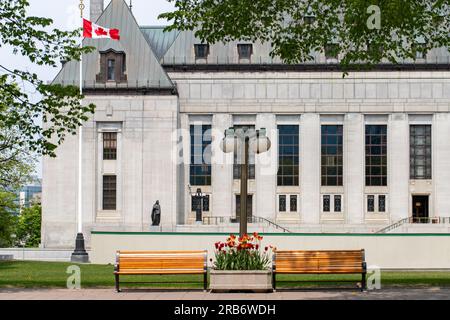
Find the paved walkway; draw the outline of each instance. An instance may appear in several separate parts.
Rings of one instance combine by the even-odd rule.
[[[0,300],[114,300],[244,300],[301,300],[305,299],[312,300],[320,299],[335,300],[377,300],[381,299],[398,300],[413,300],[417,299],[434,300],[450,300],[450,288],[441,288],[434,287],[420,289],[416,288],[412,289],[385,289],[361,293],[357,291],[343,291],[339,290],[321,291],[314,290],[306,291],[278,291],[274,293],[256,294],[232,293],[212,293],[200,291],[160,291],[138,290],[127,290],[121,293],[117,293],[112,289],[85,289],[79,290],[57,289],[0,289]]]

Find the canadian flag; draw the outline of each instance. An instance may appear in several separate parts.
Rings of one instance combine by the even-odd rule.
[[[118,29],[111,29],[105,28],[95,24],[88,20],[84,19],[83,20],[83,36],[86,38],[91,38],[95,39],[104,38],[110,38],[114,40],[120,40],[120,36],[119,31]]]

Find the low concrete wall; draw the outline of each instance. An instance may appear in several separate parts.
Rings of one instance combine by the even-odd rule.
[[[0,255],[12,255],[14,260],[40,261],[53,261],[66,262],[70,261],[71,255],[74,250],[57,249],[23,248],[0,248]]]
[[[383,269],[450,269],[450,234],[266,234],[263,240],[262,246],[271,244],[282,250],[324,250],[365,249],[368,266],[377,266]],[[91,262],[97,264],[114,263],[116,250],[208,250],[210,259],[214,254],[214,243],[218,241],[225,241],[227,234],[171,233],[122,233],[92,232],[90,257]]]

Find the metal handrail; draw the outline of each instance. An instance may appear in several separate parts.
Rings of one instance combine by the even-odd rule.
[[[404,218],[384,228],[383,228],[376,232],[377,234],[382,233],[386,233],[392,230],[396,229],[406,223],[409,219],[410,218]]]
[[[408,223],[411,224],[450,224],[450,217],[409,217],[400,220],[384,228],[383,228],[376,232],[377,234],[380,233],[386,233],[395,229],[396,229],[401,226]]]
[[[202,219],[203,224],[208,225],[217,225],[225,223],[239,223],[239,219],[238,217],[226,216],[203,216]],[[266,223],[275,228],[287,233],[292,233],[289,230],[265,218],[260,217],[256,216],[249,216],[247,220],[248,223]]]
[[[271,226],[276,228],[277,229],[281,229],[283,232],[288,233],[292,233],[289,230],[277,224],[272,221],[265,218],[256,216],[252,216],[252,218],[254,218],[259,221],[256,222],[265,222],[269,224]]]

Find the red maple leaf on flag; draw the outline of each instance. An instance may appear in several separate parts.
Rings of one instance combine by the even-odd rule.
[[[95,33],[99,36],[107,36],[108,34],[109,33],[102,28],[100,26],[99,28],[95,30]]]

